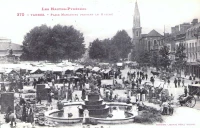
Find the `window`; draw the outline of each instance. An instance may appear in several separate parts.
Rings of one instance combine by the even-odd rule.
[[[196,57],[195,59],[197,59],[197,53],[196,54],[195,58]]]
[[[150,41],[148,41],[148,50],[150,50]]]
[[[169,44],[167,44],[168,49],[169,47],[169,52],[171,52],[171,45]]]
[[[200,39],[199,42],[198,51],[200,51]]]
[[[136,32],[136,36],[139,36],[139,32],[137,30]]]
[[[191,29],[190,37],[194,36],[192,35],[192,31]]]
[[[194,43],[192,43],[192,49],[194,52]]]
[[[154,46],[157,45],[157,41],[155,39],[154,42]]]
[[[195,53],[197,50],[197,42],[195,42]]]

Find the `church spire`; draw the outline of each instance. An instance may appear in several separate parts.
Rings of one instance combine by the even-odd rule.
[[[133,22],[133,27],[136,28],[140,28],[140,15],[138,6],[137,1],[138,0],[136,0],[135,5],[134,15]]]

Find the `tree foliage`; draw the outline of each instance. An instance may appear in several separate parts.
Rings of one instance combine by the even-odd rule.
[[[93,59],[97,59],[101,61],[114,62],[116,62],[120,60],[120,59],[124,59],[128,57],[128,53],[129,53],[132,47],[131,43],[131,39],[125,30],[120,30],[122,31],[118,31],[115,36],[111,39],[106,39],[102,40],[96,39],[92,42],[90,43],[89,54],[90,58]]]
[[[38,60],[36,61],[42,60],[55,61],[59,61],[65,59],[76,59],[80,58],[83,54],[85,50],[84,42],[84,38],[82,33],[74,28],[73,26],[65,26],[57,25],[52,28],[45,25],[41,25],[32,29],[25,35],[23,43],[23,50],[22,59],[27,60]]]
[[[185,46],[182,44],[181,44],[176,48],[175,57],[175,61],[174,65],[176,69],[180,71],[181,70],[185,67],[186,63],[186,59],[187,57],[185,51]]]
[[[148,64],[150,61],[150,52],[146,51],[142,51],[144,52],[140,52],[139,55],[137,62],[141,64]]]
[[[161,47],[161,49],[159,51],[160,56],[159,59],[159,65],[165,69],[167,69],[168,65],[169,67],[171,63],[171,61],[169,57],[170,52],[169,51],[169,47],[165,46]]]
[[[159,66],[159,52],[157,51],[152,51],[150,55],[150,64],[154,67],[158,68]]]
[[[105,59],[106,55],[106,50],[104,45],[103,42],[98,39],[97,39],[95,40],[91,43],[91,45],[89,51],[89,55],[91,59],[101,59],[99,60],[104,59]]]
[[[127,57],[130,52],[132,48],[131,39],[127,32],[125,30],[122,30],[118,31],[112,39],[112,43],[115,45],[118,50],[119,56],[122,60],[123,59],[127,58]]]
[[[115,62],[119,60],[119,55],[117,47],[114,45],[110,39],[98,40],[100,39],[95,39],[94,41],[90,43],[89,53],[89,57],[92,59],[97,59],[101,61],[111,62]]]

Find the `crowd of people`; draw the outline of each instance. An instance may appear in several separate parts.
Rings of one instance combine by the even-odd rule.
[[[54,100],[58,102],[65,100],[69,102],[84,101],[87,97],[88,90],[93,90],[94,88],[98,90],[99,95],[106,101],[119,101],[119,94],[115,94],[115,89],[119,89],[116,87],[121,84],[120,89],[126,90],[127,95],[126,99],[126,103],[131,103],[131,97],[133,96],[137,97],[135,102],[142,101],[146,101],[147,97],[151,100],[154,96],[155,98],[163,100],[165,96],[162,92],[164,87],[158,86],[154,86],[155,82],[155,75],[150,76],[147,72],[138,69],[130,70],[126,74],[122,74],[121,69],[119,68],[111,68],[108,72],[96,71],[96,72],[86,69],[82,69],[77,72],[74,72],[69,75],[53,74],[55,75],[45,75],[36,79],[31,80],[26,77],[19,76],[17,80],[15,75],[7,78],[10,79],[11,83],[8,91],[21,92],[18,90],[23,89],[23,86],[27,85],[31,85],[35,90],[39,84],[44,84],[48,85],[46,100],[49,106],[52,106],[52,103]],[[21,121],[33,123],[34,121],[34,105],[28,102],[20,96],[19,101],[15,106],[15,110],[16,118],[20,119]],[[186,87],[184,89],[185,96],[188,93],[187,88],[185,85],[185,80],[180,78],[175,78],[174,80],[175,88],[182,86]],[[42,92],[36,92],[36,104],[42,104]],[[102,79],[113,79],[113,85],[107,86],[109,85],[102,85]],[[6,116],[9,116],[12,110],[9,106]],[[170,86],[170,79],[166,79],[164,85],[167,81],[169,88]],[[81,97],[74,92],[81,91]],[[151,82],[151,85],[145,85],[144,82]],[[4,86],[3,90],[6,91]],[[170,97],[173,97],[172,93]],[[121,82],[118,81],[121,80]]]

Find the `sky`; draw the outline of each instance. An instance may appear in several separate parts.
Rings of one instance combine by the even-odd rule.
[[[40,25],[45,24],[52,27],[57,24],[66,25],[68,26],[73,25],[75,29],[76,29],[83,33],[85,39],[85,43],[87,47],[90,41],[91,42],[97,38],[102,39],[108,38],[112,38],[118,31],[123,29],[127,31],[130,37],[132,38],[133,17],[134,13],[134,9],[136,0],[0,0],[0,37],[11,39],[12,43],[22,44],[25,35],[33,28]],[[147,34],[154,29],[163,35],[165,25],[165,32],[171,33],[171,27],[185,23],[190,23],[194,18],[198,18],[200,22],[200,0],[137,0],[138,5],[140,14],[141,25],[143,34]],[[56,10],[51,10],[51,8],[84,8],[87,10],[64,10],[60,11]],[[76,14],[79,16],[55,16],[55,14]],[[30,16],[33,14],[43,14],[46,16]],[[19,16],[19,13],[24,13],[24,16]],[[90,14],[90,16],[83,16],[83,14]],[[48,9],[50,10],[43,10]]]

